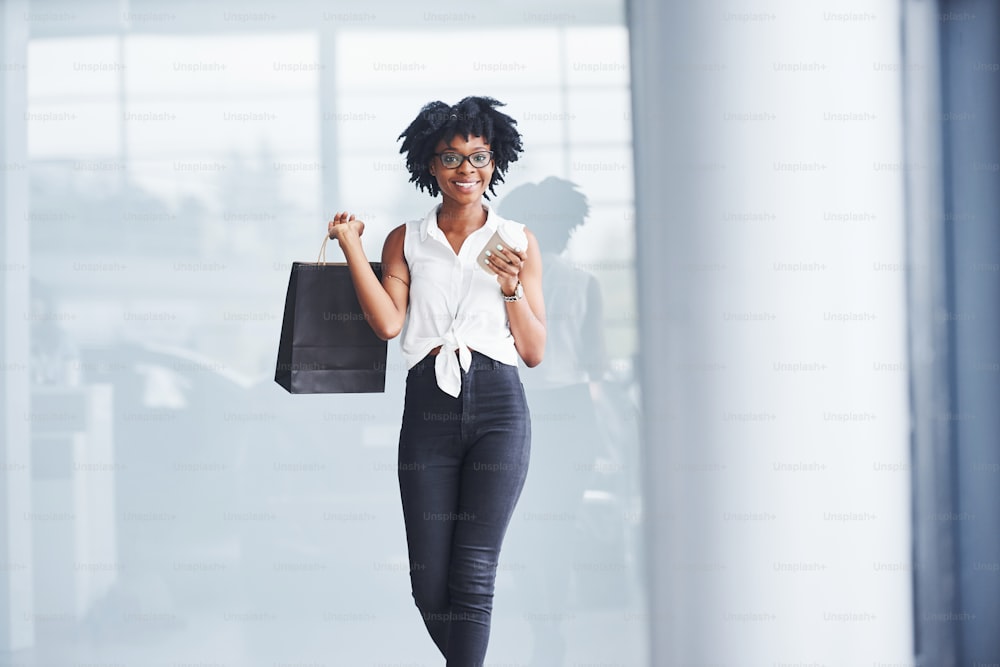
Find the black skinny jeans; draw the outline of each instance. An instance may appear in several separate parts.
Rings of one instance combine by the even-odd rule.
[[[530,418],[517,367],[509,366],[474,351],[470,370],[463,373],[460,395],[453,399],[436,385],[433,355],[422,360],[408,372],[398,458],[398,473],[408,547],[413,597],[429,633],[447,661],[447,667],[480,667],[484,662],[489,637],[494,587],[500,548],[527,473],[530,448]]]

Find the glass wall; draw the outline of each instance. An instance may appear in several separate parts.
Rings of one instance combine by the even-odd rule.
[[[31,477],[32,563],[23,564],[34,589],[34,656],[44,664],[435,665],[441,662],[412,602],[396,472],[396,455],[405,371],[396,341],[390,342],[385,395],[289,395],[272,381],[290,263],[314,260],[333,212],[350,209],[366,222],[365,249],[376,260],[387,232],[404,221],[423,216],[435,202],[409,184],[396,139],[424,103],[476,94],[497,97],[517,121],[526,145],[492,204],[518,211],[536,231],[557,217],[564,232],[543,246],[546,264],[564,269],[550,299],[550,328],[589,340],[593,357],[576,359],[581,399],[552,400],[544,366],[524,372],[534,422],[533,465],[499,565],[489,665],[645,664],[646,634],[640,563],[633,194],[628,39],[622,2],[539,10],[524,1],[454,13],[423,3],[345,6],[302,0],[245,7],[236,3],[93,2],[33,2],[23,14],[30,33],[26,55],[28,212],[22,222],[30,234],[32,443],[24,474]],[[514,209],[508,194],[546,180],[556,193]]]

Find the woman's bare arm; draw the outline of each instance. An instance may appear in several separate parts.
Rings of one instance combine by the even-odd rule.
[[[382,268],[383,276],[380,282],[372,269],[363,249],[360,237],[364,227],[363,223],[347,213],[337,214],[329,227],[330,236],[337,239],[345,255],[360,304],[369,324],[380,339],[389,340],[399,335],[405,318],[409,291],[409,273],[403,251],[403,243],[405,236],[405,224],[398,227],[387,236],[382,253]]]

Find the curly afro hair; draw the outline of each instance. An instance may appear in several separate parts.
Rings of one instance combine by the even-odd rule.
[[[495,195],[494,186],[504,181],[504,175],[510,163],[515,162],[523,149],[521,136],[516,127],[517,121],[497,109],[505,104],[490,97],[469,96],[452,106],[440,101],[428,103],[398,138],[403,140],[399,153],[405,153],[410,179],[419,190],[426,190],[435,198],[440,191],[435,177],[429,173],[429,165],[434,156],[436,145],[443,139],[447,140],[457,135],[465,137],[482,136],[492,149],[495,167],[488,189]]]

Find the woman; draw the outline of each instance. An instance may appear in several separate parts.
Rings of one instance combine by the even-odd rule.
[[[412,592],[428,631],[451,667],[477,667],[483,665],[489,636],[494,586],[500,547],[527,473],[530,445],[529,414],[517,367],[518,357],[530,368],[542,362],[546,334],[541,279],[541,257],[535,236],[521,224],[502,219],[484,201],[522,149],[516,121],[498,110],[502,103],[487,97],[467,97],[453,107],[439,101],[427,104],[400,137],[412,183],[443,200],[423,219],[411,221],[392,230],[383,245],[381,282],[371,268],[359,242],[365,225],[348,212],[338,213],[329,225],[329,236],[338,240],[345,254],[362,308],[373,330],[386,341],[402,333],[401,349],[408,368],[398,459],[398,474],[408,546]],[[493,243],[480,263],[476,259],[496,230],[525,244],[510,250]]]

